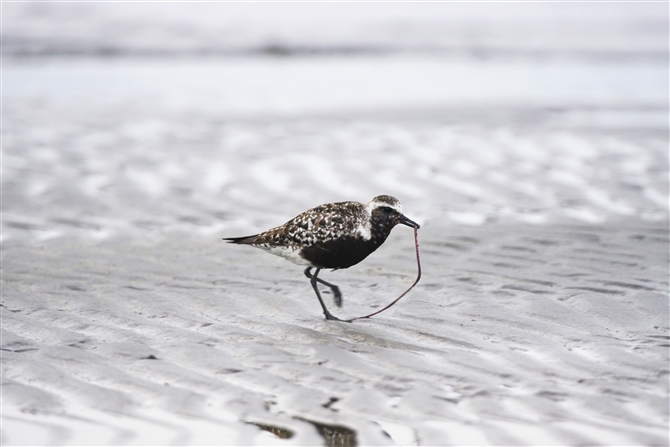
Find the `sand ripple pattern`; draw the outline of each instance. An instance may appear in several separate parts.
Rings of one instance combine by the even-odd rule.
[[[3,203],[5,239],[43,240],[70,235],[100,240],[116,236],[146,238],[167,231],[196,232],[208,236],[227,231],[257,231],[282,223],[307,208],[326,202],[345,200],[365,201],[381,193],[399,196],[409,214],[420,221],[478,225],[486,222],[553,223],[601,223],[629,219],[660,223],[668,219],[668,157],[666,131],[648,129],[644,132],[606,129],[551,128],[552,116],[540,118],[534,126],[488,123],[466,125],[448,124],[439,120],[321,119],[228,120],[210,115],[158,113],[124,103],[120,108],[90,109],[78,115],[75,105],[9,103],[5,106],[3,144]]]
[[[5,252],[2,319],[3,409],[3,444],[112,444],[411,445],[480,444],[519,445],[668,445],[668,232],[648,225],[594,227],[574,225],[529,226],[521,233],[513,225],[421,229],[425,277],[412,294],[385,315],[352,324],[325,322],[303,273],[290,264],[255,251],[224,247],[200,239],[171,239],[147,247],[115,243],[81,244],[62,238],[45,246],[13,244]],[[346,298],[341,316],[356,316],[388,301],[413,279],[411,236],[399,232],[363,265],[326,276],[341,285]]]

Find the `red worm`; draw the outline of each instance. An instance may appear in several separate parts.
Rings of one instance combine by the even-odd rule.
[[[421,268],[419,251],[418,234],[418,230],[415,226],[414,231],[415,244],[417,263],[417,277],[415,281],[408,289],[392,302],[382,309],[365,316],[357,317],[346,321],[351,322],[355,320],[369,318],[378,314],[388,309],[407,294],[419,281],[421,277]]]

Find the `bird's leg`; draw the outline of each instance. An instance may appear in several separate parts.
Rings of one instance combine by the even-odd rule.
[[[316,281],[322,284],[328,286],[332,290],[333,294],[334,303],[335,303],[337,307],[342,307],[343,300],[342,295],[339,289],[339,287],[317,277]],[[304,272],[307,277],[311,279],[312,277],[311,271],[311,267],[308,267]],[[318,272],[320,269],[316,271]]]
[[[305,269],[305,275],[311,278],[311,282],[312,286],[323,309],[326,320],[331,320],[344,321],[332,315],[328,310],[326,306],[321,297],[317,284],[318,280],[317,276],[321,268],[317,268],[315,273],[311,276],[310,268]]]

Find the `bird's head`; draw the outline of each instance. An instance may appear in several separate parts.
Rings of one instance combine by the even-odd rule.
[[[399,200],[394,197],[386,195],[381,195],[372,199],[366,206],[368,213],[372,216],[372,220],[383,224],[388,227],[389,223],[391,228],[399,223],[416,229],[420,228],[419,224],[406,217],[402,212],[402,207]]]

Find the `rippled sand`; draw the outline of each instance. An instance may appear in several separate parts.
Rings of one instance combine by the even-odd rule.
[[[380,193],[400,197],[409,216],[438,226],[447,223],[480,225],[485,222],[515,222],[527,224],[568,223],[600,224],[625,218],[664,225],[668,218],[668,167],[666,110],[635,108],[569,109],[558,111],[543,109],[442,109],[402,112],[309,116],[244,119],[227,117],[225,112],[170,111],[128,101],[105,106],[75,101],[8,101],[4,115],[3,180],[4,240],[49,239],[68,235],[102,240],[113,237],[144,239],[168,230],[224,237],[223,231],[243,234],[260,231],[284,222],[307,209],[325,202],[352,200],[366,202]]]
[[[47,103],[47,107],[16,106],[5,120],[12,123],[4,139],[2,356],[3,360],[3,444],[260,444],[313,445],[474,444],[663,445],[668,443],[668,302],[667,159],[662,133],[656,130],[554,129],[546,114],[530,128],[517,116],[509,126],[483,114],[471,126],[409,118],[308,118],[269,120],[221,120],[210,115],[160,115],[127,109],[128,115],[96,111],[80,114]],[[257,250],[225,244],[219,238],[250,233],[282,223],[307,208],[331,200],[367,200],[382,192],[401,197],[406,215],[419,221],[424,275],[419,285],[393,308],[373,319],[349,324],[324,321],[310,285],[298,267]],[[367,261],[349,270],[322,274],[344,290],[345,307],[333,311],[340,317],[362,316],[388,303],[412,283],[416,271],[411,230],[402,227]]]
[[[121,243],[83,244],[67,240],[6,249],[3,295],[4,441],[8,444],[143,444],[282,444],[322,444],[324,432],[331,445],[458,444],[662,445],[667,443],[668,373],[667,231],[653,226],[624,224],[603,226],[547,225],[426,226],[421,234],[424,275],[421,283],[392,309],[372,319],[349,324],[325,321],[309,284],[298,267],[259,251],[230,246],[215,239],[175,237],[154,245],[142,246]],[[336,315],[359,316],[390,301],[409,285],[415,274],[410,231],[398,227],[389,242],[364,263],[349,270],[323,274],[342,288],[346,304]]]

